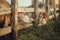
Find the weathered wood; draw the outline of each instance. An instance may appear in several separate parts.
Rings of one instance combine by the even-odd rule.
[[[49,13],[49,6],[50,0],[45,0],[46,8],[46,12]]]
[[[10,8],[6,8],[4,9],[0,9],[0,15],[9,14],[11,13],[11,9]],[[34,12],[34,8],[18,8],[18,12]],[[38,8],[38,12],[45,12],[45,9],[41,8]]]
[[[38,0],[34,0],[34,11],[33,18],[35,21],[34,27],[36,24],[37,24],[39,15],[38,10]]]
[[[44,1],[46,0],[42,0],[43,5],[44,7]]]
[[[59,17],[60,15],[60,0],[59,1]]]
[[[8,14],[11,13],[11,8],[0,8],[0,15]]]
[[[18,12],[34,12],[34,8],[18,8]],[[0,15],[9,14],[11,13],[11,9],[7,8],[6,9],[0,9],[0,11],[1,11],[3,12],[0,12]],[[40,9],[42,8],[38,8],[38,12],[46,12],[44,8]],[[59,10],[59,8],[56,8],[56,10]],[[4,11],[2,10],[6,10]],[[52,10],[52,9],[51,8],[51,10]]]
[[[34,11],[35,15],[34,13],[34,19],[37,20],[38,20],[39,15],[38,10],[38,0],[34,0]]]
[[[54,18],[55,22],[57,22],[56,11],[56,5],[55,0],[53,0],[54,4],[53,2],[54,10]]]
[[[46,8],[45,8],[48,16],[49,16],[50,11],[49,6],[50,0],[45,0],[45,2]],[[50,17],[48,17],[48,18],[49,18]]]
[[[7,27],[5,28],[0,28],[0,36],[3,36],[7,34],[11,33],[12,29],[11,31],[11,27]]]
[[[26,25],[25,28],[23,24],[19,24],[17,27],[17,30],[19,30],[30,27],[34,24],[31,23],[25,24]]]
[[[1,28],[0,29],[0,36],[3,36],[12,32],[11,28],[12,30],[11,26],[7,26],[9,27]],[[25,28],[23,24],[22,25],[20,24],[16,26],[17,31],[28,27],[30,27],[34,24],[25,24],[26,26]]]
[[[18,8],[18,12],[34,12],[34,8]],[[45,9],[41,8],[38,8],[38,12],[45,12]]]
[[[30,0],[32,1],[32,5],[34,6],[34,0]]]
[[[48,4],[48,13],[51,13],[50,12],[49,7],[50,9],[50,3],[49,5],[50,1],[51,0],[46,0],[48,1],[47,6]],[[49,15],[50,14],[48,14],[48,15]]]
[[[18,33],[16,27],[17,29],[18,19],[18,0],[11,0],[11,9],[12,15],[11,16],[11,20],[12,24],[11,22],[12,26],[11,24],[12,28],[13,40],[18,40]]]

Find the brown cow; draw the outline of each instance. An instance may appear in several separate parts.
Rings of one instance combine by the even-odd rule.
[[[43,18],[47,21],[48,21],[49,17],[47,13],[48,12],[44,12],[43,14]]]
[[[12,15],[8,14],[4,14],[6,15],[0,15],[0,28],[4,28],[2,27],[6,26],[4,27],[9,26],[10,22],[10,16]]]
[[[45,12],[41,15],[40,14],[41,17],[39,23],[39,25],[43,25],[46,24],[49,18],[48,14]]]
[[[10,18],[11,18],[11,14],[7,14],[3,15],[0,15],[0,28],[1,28],[5,27],[10,26],[11,23]],[[21,16],[19,13],[18,16]]]
[[[3,21],[5,20],[4,15],[0,15],[0,28],[2,28],[3,27],[5,22]]]

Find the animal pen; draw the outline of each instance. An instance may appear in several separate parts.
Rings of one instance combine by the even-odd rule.
[[[32,26],[33,24],[32,23],[28,23],[25,25],[25,27],[23,27],[24,25],[23,24],[18,24],[18,13],[28,13],[29,12],[29,13],[32,12],[33,15],[33,20],[38,20],[38,17],[39,17],[39,13],[47,12],[47,13],[50,13],[50,6],[49,6],[50,2],[52,2],[52,4],[54,8],[54,14],[53,14],[56,19],[56,10],[60,10],[60,6],[59,6],[59,8],[56,8],[55,0],[42,0],[43,1],[43,6],[45,6],[44,1],[47,1],[45,2],[46,3],[46,8],[43,7],[43,9],[42,9],[38,7],[39,4],[38,4],[38,0],[32,0],[32,4],[33,4],[34,8],[20,8],[18,7],[18,0],[11,0],[11,5],[10,5],[11,7],[10,8],[0,8],[0,17],[2,17],[3,18],[3,15],[5,17],[5,20],[4,21],[5,21],[5,24],[3,28],[0,28],[0,37],[8,34],[12,32],[14,37],[14,40],[17,40],[18,39],[18,30],[21,30],[21,29],[26,28]],[[8,20],[10,20],[10,23],[12,23],[8,26]],[[50,19],[51,18],[50,15],[48,14]],[[60,5],[60,0],[59,0],[59,5]],[[10,19],[7,19],[7,18],[10,18]],[[0,0],[1,1],[1,0]],[[3,0],[2,1],[3,1]],[[4,0],[5,1],[5,0]],[[57,0],[56,0],[57,1]],[[53,1],[54,1],[54,2]],[[51,10],[52,10],[52,9]],[[59,12],[60,13],[60,12]],[[57,14],[58,15],[58,14]],[[60,15],[60,14],[59,14]],[[36,22],[37,22],[37,21]]]

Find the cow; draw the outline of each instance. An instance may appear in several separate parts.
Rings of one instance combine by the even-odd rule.
[[[0,28],[3,28],[5,22],[4,19],[5,21],[4,15],[0,15]]]
[[[11,15],[9,14],[3,14],[5,15],[0,15],[0,28],[6,27],[10,25],[10,19]]]
[[[47,12],[44,12],[43,14],[43,18],[47,21],[48,21],[49,17]]]
[[[11,22],[10,20],[11,18],[11,14],[6,14],[5,17],[5,27],[8,26],[10,26]]]
[[[21,12],[18,14],[19,20],[17,21],[27,23],[31,23],[33,20],[33,18],[30,18],[27,14],[27,13],[22,12],[21,14]]]
[[[41,17],[38,24],[40,26],[46,24],[49,18],[48,14],[46,13],[48,12],[43,12],[41,16],[40,14]]]

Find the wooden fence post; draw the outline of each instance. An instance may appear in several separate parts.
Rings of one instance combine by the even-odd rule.
[[[14,39],[12,40],[18,40],[18,37],[17,32],[18,34],[17,30],[18,18],[18,2],[17,1],[19,0],[11,0],[11,12],[12,12],[11,16],[11,20],[12,24],[11,22],[12,26],[11,24],[12,28],[13,37]]]
[[[55,0],[53,0],[53,4],[54,10],[54,20],[57,21],[56,12],[56,5]]]
[[[47,13],[48,11],[48,4],[47,6],[48,2],[49,1],[45,0],[46,9],[45,7],[46,11]]]
[[[60,0],[59,1],[59,18],[60,16]]]
[[[34,16],[34,20],[36,20],[37,21],[39,16],[38,9],[38,0],[34,0],[34,14],[35,12]]]
[[[32,4],[34,7],[34,0],[32,0]]]
[[[46,11],[48,14],[48,16],[50,12],[49,11],[49,4],[50,0],[45,0],[46,10]]]
[[[44,7],[44,1],[46,0],[42,0],[43,5]]]
[[[46,6],[45,10],[46,10],[48,16],[49,16],[50,11],[49,7],[50,8],[49,6],[50,0],[45,0],[45,4]],[[48,17],[48,18],[49,18],[50,17]]]

